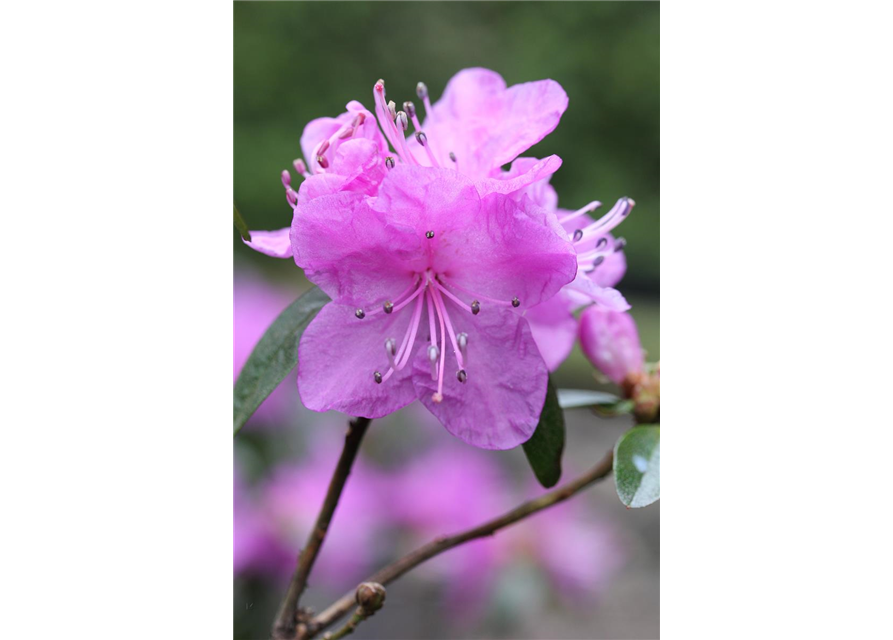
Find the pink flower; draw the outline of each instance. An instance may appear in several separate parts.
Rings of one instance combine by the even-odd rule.
[[[310,324],[300,343],[298,385],[304,406],[317,411],[335,410],[373,418],[387,415],[418,398],[457,437],[482,448],[507,449],[526,441],[535,429],[544,399],[548,373],[522,314],[573,281],[578,267],[571,241],[555,215],[516,193],[549,176],[560,164],[558,157],[518,160],[507,174],[499,168],[554,129],[567,105],[567,96],[557,83],[547,80],[507,88],[498,73],[472,68],[454,76],[440,101],[432,108],[423,84],[418,91],[428,113],[423,130],[414,106],[408,101],[400,112],[386,100],[383,80],[373,90],[379,124],[394,150],[393,157],[370,130],[357,140],[358,118],[368,112],[332,123],[312,137],[316,165],[291,202],[295,208],[288,244],[283,232],[252,232],[251,246],[272,256],[292,256],[308,277],[333,299]],[[404,138],[410,124],[417,130],[413,139]]]
[[[583,601],[602,591],[623,562],[622,550],[614,531],[588,511],[583,504],[571,502],[558,505],[495,534],[457,547],[419,567],[419,573],[444,581],[446,605],[467,614],[479,613],[496,587],[501,575],[521,561],[528,561],[539,571],[551,586],[560,589],[564,595]],[[492,456],[448,444],[437,446],[417,457],[394,478],[390,492],[392,517],[412,532],[406,547],[418,545],[442,535],[448,535],[482,524],[543,491],[526,486],[527,491],[520,491]]]
[[[283,565],[290,566],[286,552],[279,543],[269,522],[257,505],[247,486],[243,482],[238,466],[234,466],[233,541],[233,565],[235,574],[248,573],[277,573]]]
[[[314,568],[313,583],[333,588],[348,588],[365,578],[374,568],[375,561],[383,552],[388,512],[384,501],[387,496],[384,477],[360,458],[356,462],[338,505],[335,519],[328,532]],[[290,551],[290,561],[283,564],[280,568],[285,575],[294,570],[294,563],[312,528],[325,496],[340,449],[340,442],[335,438],[312,446],[307,459],[297,464],[282,466],[276,469],[265,485],[263,500],[264,511],[269,527],[276,533],[278,545]]]
[[[635,323],[628,313],[607,310],[594,306],[584,310],[580,320],[580,341],[584,353],[591,363],[616,384],[622,384],[625,378],[631,374],[638,374],[642,372],[644,364],[644,354],[641,347]]]

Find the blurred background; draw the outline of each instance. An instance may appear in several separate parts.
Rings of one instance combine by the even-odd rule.
[[[415,83],[425,81],[435,102],[452,74],[468,66],[483,66],[500,72],[509,85],[547,77],[560,82],[571,101],[556,131],[523,155],[541,157],[557,153],[565,162],[552,179],[563,208],[575,209],[596,198],[610,206],[619,196],[633,196],[638,206],[616,233],[626,237],[628,270],[618,287],[628,297],[649,361],[659,360],[659,4],[614,2],[440,3],[234,3],[234,201],[253,230],[288,226],[291,217],[279,176],[300,155],[299,138],[308,120],[340,114],[351,98],[370,106],[374,81],[385,78],[391,100],[415,100]],[[612,482],[603,482],[567,503],[486,540],[450,552],[389,586],[386,607],[354,632],[357,638],[657,638],[659,633],[659,504],[628,511],[617,499]],[[521,451],[483,452],[454,439],[418,403],[372,425],[313,575],[305,604],[321,609],[378,568],[437,535],[472,526],[541,493]],[[234,638],[265,638],[299,550],[320,505],[347,424],[345,415],[312,413],[301,407],[292,373],[234,440]],[[271,259],[247,249],[234,232],[234,379],[258,338],[281,310],[310,286],[292,261]],[[564,479],[580,474],[601,458],[631,423],[625,418],[602,419],[585,410],[567,411],[568,429]],[[560,387],[617,390],[597,377],[577,346],[553,377]]]

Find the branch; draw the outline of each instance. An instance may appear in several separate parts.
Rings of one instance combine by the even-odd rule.
[[[499,530],[567,499],[610,474],[613,463],[613,449],[600,462],[587,473],[555,490],[523,504],[502,516],[462,533],[447,537],[441,537],[419,548],[374,574],[368,581],[386,585],[425,561],[445,551],[475,539],[492,535]],[[301,638],[306,639],[311,638],[349,612],[355,604],[355,596],[351,591],[311,620]]]
[[[345,439],[345,444],[328,488],[324,502],[305,546],[299,557],[297,566],[286,595],[277,615],[273,628],[273,638],[291,640],[296,635],[298,619],[298,605],[314,563],[323,543],[331,520],[338,503],[363,437],[372,419],[367,418],[358,418],[350,423]]]

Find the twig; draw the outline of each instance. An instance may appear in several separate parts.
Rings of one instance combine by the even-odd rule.
[[[273,626],[273,637],[277,639],[290,640],[294,638],[297,630],[299,602],[314,563],[325,538],[328,528],[355,459],[362,439],[371,421],[367,418],[358,418],[350,423],[345,439],[344,447],[329,485],[325,500],[306,544],[300,556],[285,598],[280,608]]]
[[[383,605],[386,595],[386,591],[382,584],[366,582],[360,584],[355,593],[355,599],[358,606],[347,623],[336,632],[328,632],[323,636],[323,640],[339,640],[352,633],[361,622],[375,613]]]
[[[613,465],[613,451],[609,451],[605,458],[588,472],[576,479],[553,491],[523,504],[502,516],[467,531],[451,536],[438,538],[403,557],[374,574],[368,581],[383,584],[388,584],[423,562],[445,551],[469,541],[491,535],[499,530],[567,499],[594,483],[609,475]],[[304,640],[311,638],[349,612],[355,603],[354,592],[347,594],[312,619],[308,624],[301,637]]]

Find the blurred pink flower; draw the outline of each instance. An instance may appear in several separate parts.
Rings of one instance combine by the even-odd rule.
[[[280,545],[268,519],[258,507],[252,494],[243,482],[238,465],[234,465],[233,518],[233,566],[235,574],[249,573],[262,574],[278,573],[283,565],[289,566],[286,550]]]
[[[612,530],[587,512],[584,504],[571,502],[558,505],[497,533],[491,538],[480,539],[450,550],[419,567],[420,573],[443,581],[446,589],[445,599],[447,606],[472,616],[482,611],[502,575],[517,563],[525,560],[536,566],[550,584],[570,598],[587,601],[602,590],[623,562],[622,550]],[[498,516],[543,490],[532,490],[521,496],[493,455],[452,445],[436,447],[414,459],[404,470],[392,479],[392,516],[412,533],[406,546],[416,546],[441,535],[453,534]]]
[[[233,377],[235,382],[244,365],[257,343],[278,315],[292,302],[296,295],[283,288],[275,286],[258,276],[242,270],[235,278],[233,293],[234,308],[233,323]],[[288,391],[291,387],[285,380],[263,403],[249,420],[249,424],[260,422],[267,424],[279,424],[286,420],[292,406]],[[294,384],[296,376],[293,372],[288,379]]]
[[[387,517],[385,478],[361,458],[356,461],[313,570],[313,583],[333,589],[353,587],[373,570],[375,561],[383,555]],[[281,568],[286,573],[293,571],[298,554],[305,543],[322,504],[340,452],[340,441],[337,437],[319,442],[311,447],[308,458],[300,462],[275,469],[265,486],[263,500],[264,513],[281,546],[290,550],[291,560]]]
[[[619,385],[631,374],[638,374],[642,372],[644,364],[644,355],[635,323],[629,313],[606,310],[593,306],[584,311],[580,320],[580,337],[582,350],[592,364],[614,382]]]

